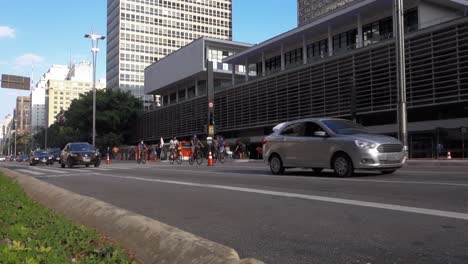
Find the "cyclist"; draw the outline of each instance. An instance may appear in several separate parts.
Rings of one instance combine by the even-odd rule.
[[[143,161],[143,162],[147,161],[145,159],[146,152],[148,151],[146,144],[145,145],[142,139],[141,142],[137,145],[137,149],[136,153],[138,162]]]
[[[191,140],[191,144],[192,158],[194,159],[196,158],[196,154],[200,147],[204,147],[204,146],[200,140],[198,139],[196,135],[195,134]]]
[[[179,142],[176,137],[174,137],[170,140],[169,145],[169,150],[172,157],[174,160],[177,156],[178,152]]]

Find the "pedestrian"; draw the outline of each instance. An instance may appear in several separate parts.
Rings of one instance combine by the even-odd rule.
[[[261,146],[257,146],[256,150],[257,152],[257,158],[260,159],[261,159],[262,151],[262,147]]]

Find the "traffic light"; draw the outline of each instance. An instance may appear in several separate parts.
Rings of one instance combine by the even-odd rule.
[[[215,121],[214,114],[213,112],[210,112],[209,117],[209,125],[213,125],[213,126],[215,125]]]

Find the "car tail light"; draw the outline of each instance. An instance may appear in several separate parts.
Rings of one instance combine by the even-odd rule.
[[[264,145],[268,142],[267,141],[265,136],[262,140],[262,145]]]

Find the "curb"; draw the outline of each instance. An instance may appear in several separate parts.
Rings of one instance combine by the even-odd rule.
[[[5,168],[0,168],[0,171],[17,182],[29,196],[41,204],[58,212],[75,221],[99,232],[117,241],[124,247],[135,253],[136,259],[142,263],[158,263],[225,264],[264,264],[263,262],[250,258],[241,260],[237,252],[233,249],[157,221],[153,219],[119,208],[94,198],[77,194],[45,182],[15,172]]]
[[[420,165],[427,166],[468,166],[468,161],[448,160],[407,160],[405,165],[417,165],[422,166]]]

